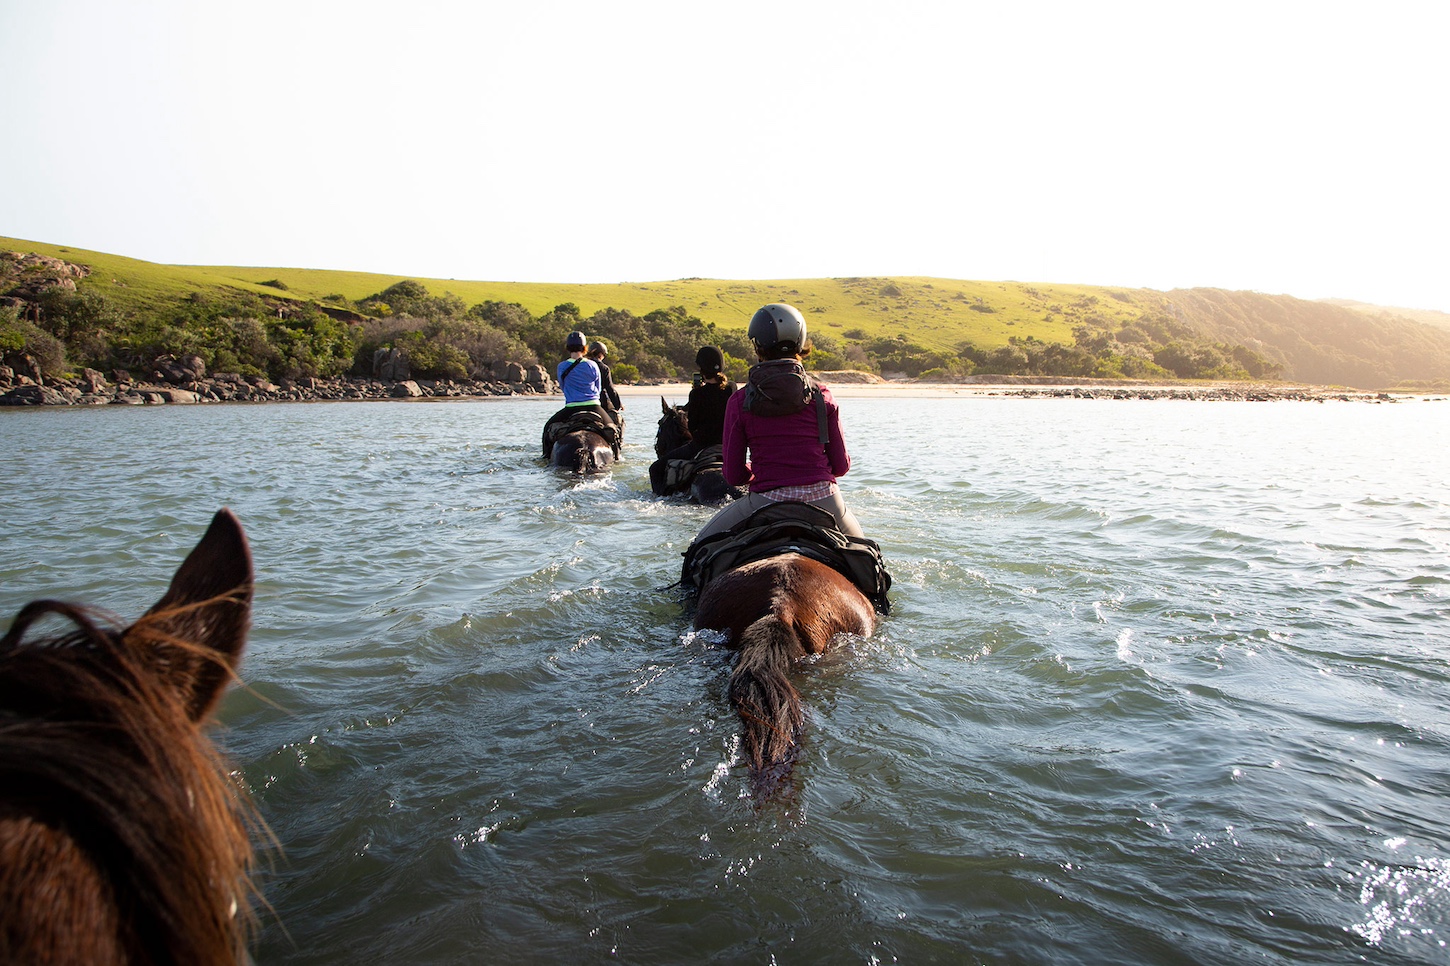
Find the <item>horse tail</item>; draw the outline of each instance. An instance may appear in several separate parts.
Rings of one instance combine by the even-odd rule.
[[[754,774],[760,779],[775,767],[789,764],[797,747],[797,738],[804,724],[804,712],[799,693],[788,676],[793,663],[805,653],[799,638],[791,625],[776,614],[768,614],[751,623],[741,635],[738,657],[728,687],[729,697],[743,723],[745,748]]]

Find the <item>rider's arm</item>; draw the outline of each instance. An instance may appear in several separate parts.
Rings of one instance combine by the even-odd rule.
[[[732,395],[727,405],[724,421],[722,443],[723,475],[727,484],[734,486],[745,486],[752,480],[753,474],[746,459],[747,447],[745,435],[741,421],[741,408],[739,401],[743,398],[743,394]]]
[[[827,405],[827,421],[828,435],[826,452],[832,475],[838,478],[845,475],[850,469],[851,461],[842,436],[839,418],[839,410],[827,391],[823,389],[823,399]]]

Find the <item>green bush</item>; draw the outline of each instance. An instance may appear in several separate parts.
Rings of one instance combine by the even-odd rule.
[[[66,374],[67,362],[64,344],[59,339],[27,320],[20,319],[13,308],[0,309],[0,357],[12,353],[28,354],[36,360],[44,377],[51,379],[62,378]]]

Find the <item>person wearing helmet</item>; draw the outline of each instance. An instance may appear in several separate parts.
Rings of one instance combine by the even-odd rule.
[[[545,423],[542,441],[544,458],[549,459],[552,453],[556,426],[566,424],[582,412],[593,412],[598,414],[615,437],[611,441],[617,456],[619,447],[617,424],[611,415],[600,405],[601,374],[597,364],[586,356],[586,339],[582,332],[570,332],[566,340],[567,359],[561,360],[556,369],[556,380],[564,394],[565,405]]]
[[[810,353],[805,320],[797,308],[781,302],[765,305],[752,316],[747,333],[760,361],[752,367],[745,389],[732,395],[726,405],[722,436],[725,481],[732,486],[749,486],[747,495],[719,511],[697,534],[694,542],[737,525],[756,510],[772,502],[795,501],[808,502],[832,514],[840,531],[850,536],[865,537],[858,521],[842,499],[836,480],[850,470],[850,459],[841,434],[838,409],[827,387],[806,374],[800,361]]]
[[[691,437],[689,441],[667,452],[649,468],[653,492],[663,495],[667,490],[667,462],[671,460],[692,460],[708,447],[721,445],[727,401],[736,390],[736,384],[724,375],[724,355],[718,347],[704,346],[698,350],[695,361],[697,369],[685,407],[686,425]]]
[[[622,429],[622,417],[617,414],[625,408],[613,384],[611,368],[605,361],[608,349],[605,343],[597,340],[589,343],[586,356],[596,364],[600,371],[601,377],[600,403],[615,419]]]

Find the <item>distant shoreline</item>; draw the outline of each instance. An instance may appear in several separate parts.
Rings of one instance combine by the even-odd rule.
[[[1444,393],[1365,391],[1333,387],[1240,383],[1171,384],[1167,383],[1126,383],[1119,381],[1066,380],[1057,383],[1039,382],[1029,385],[1014,383],[837,382],[825,377],[821,378],[835,398],[1015,398],[1028,399],[1061,398],[1109,400],[1244,401],[1262,402],[1291,401],[1323,402],[1334,401],[1363,402],[1446,401],[1450,396]],[[620,396],[662,396],[672,403],[684,403],[691,387],[687,382],[652,385],[617,386]]]
[[[275,385],[266,380],[230,376],[175,384],[143,382],[114,385],[101,381],[72,380],[52,385],[26,384],[0,389],[0,409],[120,405],[207,405],[221,403],[263,403],[406,400],[419,402],[524,399],[557,406],[562,395],[527,384],[409,380],[398,382],[356,379],[312,380]],[[1374,402],[1445,401],[1450,394],[1418,391],[1365,391],[1339,387],[1259,383],[1186,383],[1003,377],[1003,381],[950,383],[888,381],[864,372],[815,372],[836,398],[989,398],[1118,400]],[[662,397],[672,405],[686,402],[691,386],[687,382],[615,386],[622,397]]]

